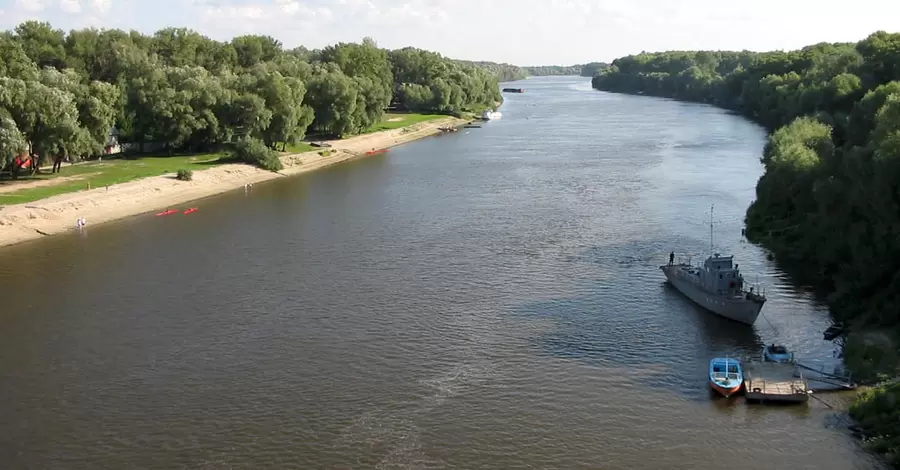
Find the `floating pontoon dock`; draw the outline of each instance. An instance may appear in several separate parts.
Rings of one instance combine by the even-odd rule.
[[[795,363],[796,369],[794,373],[795,377],[803,375],[808,382],[815,382],[813,388],[815,392],[847,391],[857,389],[857,385],[852,381],[852,377],[848,374],[841,374],[836,371],[831,373],[825,371],[824,367],[816,368],[799,363]]]
[[[801,375],[799,378],[794,376],[795,368],[792,364],[761,362],[749,362],[744,364],[744,380],[745,394],[747,402],[797,404],[806,403],[809,399],[809,389],[807,381]]]

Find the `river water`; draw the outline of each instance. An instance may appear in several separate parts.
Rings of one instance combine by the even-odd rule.
[[[760,174],[764,130],[742,119],[708,106],[593,91],[587,78],[553,77],[518,82],[527,93],[507,96],[502,119],[475,129],[412,143],[378,156],[196,202],[198,213],[159,218],[147,215],[0,250],[0,297],[3,301],[0,337],[0,459],[5,469],[236,468],[419,468],[808,469],[874,468],[876,464],[843,429],[833,409],[849,398],[827,394],[801,408],[762,407],[710,397],[706,381],[708,359],[715,355],[758,355],[763,342],[785,342],[807,363],[833,363],[833,346],[820,338],[828,323],[827,310],[791,286],[761,249],[741,240],[742,218]],[[709,206],[713,203],[716,251],[735,254],[747,280],[765,285],[770,299],[755,327],[738,325],[704,312],[664,284],[659,268],[671,251],[698,258],[709,251]]]

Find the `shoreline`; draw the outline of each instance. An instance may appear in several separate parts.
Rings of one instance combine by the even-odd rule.
[[[278,172],[263,170],[247,164],[231,163],[200,171],[194,171],[193,181],[177,181],[172,174],[149,177],[110,186],[57,195],[36,201],[0,207],[0,247],[9,246],[36,239],[76,230],[76,219],[83,217],[90,226],[139,215],[238,189],[248,183],[252,184],[305,173],[366,156],[365,151],[392,147],[438,134],[438,128],[460,125],[469,121],[449,116],[395,129],[359,135],[340,140],[330,140],[332,155],[325,157],[318,154],[320,150],[280,156],[285,168]]]

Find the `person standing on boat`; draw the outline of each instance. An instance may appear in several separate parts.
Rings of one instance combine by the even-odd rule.
[[[674,260],[675,256],[674,251],[670,253],[669,260],[669,266],[674,265]]]

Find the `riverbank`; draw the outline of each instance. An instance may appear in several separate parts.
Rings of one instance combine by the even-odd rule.
[[[327,149],[281,156],[285,169],[278,172],[271,172],[244,164],[225,164],[193,173],[193,181],[179,181],[171,174],[146,178],[105,187],[63,194],[31,202],[0,207],[0,246],[6,246],[73,230],[77,219],[84,217],[90,226],[183,204],[187,202],[241,188],[245,185],[308,172],[364,156],[366,151],[391,147],[440,133],[439,127],[460,125],[468,121],[458,118],[448,117],[418,123],[405,127],[355,136],[345,139],[328,141],[331,146],[326,157],[319,153]]]
[[[651,61],[634,61],[649,66],[629,67],[627,74],[618,70],[593,77],[591,86],[598,90],[706,103],[738,113],[768,129],[771,138],[763,153],[766,171],[757,184],[757,200],[748,208],[745,221],[748,240],[769,250],[782,268],[798,284],[813,286],[816,296],[827,303],[832,318],[847,326],[843,346],[844,363],[856,382],[875,386],[860,390],[849,412],[860,425],[854,433],[865,437],[865,444],[900,469],[900,415],[895,404],[900,387],[895,385],[900,374],[900,330],[894,313],[898,304],[896,266],[890,265],[891,257],[883,254],[897,251],[889,238],[882,235],[881,228],[895,226],[897,221],[882,214],[897,214],[896,207],[881,205],[886,188],[896,183],[887,178],[869,176],[892,174],[871,152],[885,144],[872,134],[888,96],[896,91],[896,83],[874,83],[824,107],[804,108],[796,103],[810,103],[805,97],[814,96],[814,84],[824,84],[818,67],[797,67],[798,63],[786,63],[783,76],[772,76],[769,71],[782,53],[760,62],[759,69],[739,67],[712,80],[707,74],[698,82],[684,82],[676,67],[685,66],[688,71],[693,64],[685,64],[685,53],[659,54]],[[776,107],[767,94],[781,79],[809,86],[784,86]],[[855,78],[856,70],[848,69],[839,79]],[[846,52],[855,54],[854,45],[846,45]],[[844,121],[830,116],[855,116]],[[673,70],[672,75],[655,73],[667,69]],[[831,237],[832,233],[847,233],[840,237]]]

